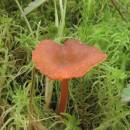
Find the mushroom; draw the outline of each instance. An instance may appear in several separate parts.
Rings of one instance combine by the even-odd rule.
[[[76,40],[68,39],[70,40],[65,41],[64,44],[60,45],[56,43],[52,40],[45,40],[38,44],[34,51],[32,53],[32,59],[37,69],[41,71],[40,72],[46,75],[51,79],[56,80],[60,80],[61,82],[61,88],[60,99],[58,107],[58,113],[65,112],[66,107],[68,98],[68,84],[69,80],[73,78],[82,77],[87,72],[95,66],[100,63],[106,59],[107,55],[98,49],[98,48],[82,44],[80,41]]]

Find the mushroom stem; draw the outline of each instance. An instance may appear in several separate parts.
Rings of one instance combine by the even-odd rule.
[[[65,79],[61,81],[61,91],[59,104],[58,109],[58,113],[65,112],[68,98],[68,81],[70,80],[67,79]]]

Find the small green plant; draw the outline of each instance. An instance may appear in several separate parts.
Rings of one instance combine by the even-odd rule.
[[[79,128],[80,122],[80,121],[76,119],[77,118],[73,115],[67,114],[69,113],[66,113],[62,114],[64,118],[63,121],[64,125],[65,123],[66,128],[63,130],[81,130],[80,126]]]

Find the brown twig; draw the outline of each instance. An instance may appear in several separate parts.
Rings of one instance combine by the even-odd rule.
[[[128,21],[126,19],[120,10],[117,5],[117,2],[115,0],[111,0],[111,2],[117,11],[125,22]]]
[[[33,66],[32,73],[31,81],[30,90],[30,94],[29,107],[29,128],[27,129],[31,130],[32,128],[31,121],[32,123],[32,118],[33,108],[33,104],[32,106],[33,102],[32,104],[34,94],[34,90],[35,78],[35,69]]]

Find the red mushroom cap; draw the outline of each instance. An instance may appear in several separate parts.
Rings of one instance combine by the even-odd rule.
[[[68,79],[72,78],[81,77],[92,68],[106,59],[107,55],[95,47],[93,47],[79,43],[81,42],[77,40],[68,40],[62,45],[60,45],[51,40],[45,40],[38,44],[36,48],[33,52],[32,55],[32,59],[37,69],[39,69],[41,73],[42,73],[48,76],[49,78],[57,80]]]

